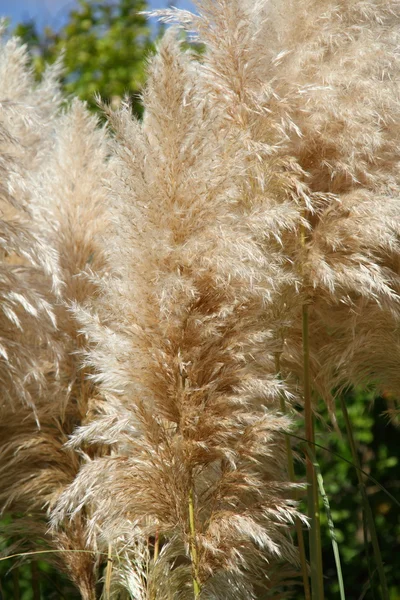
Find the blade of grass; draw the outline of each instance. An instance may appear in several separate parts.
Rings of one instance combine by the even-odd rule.
[[[369,581],[368,582],[370,587],[372,600],[376,600],[376,596],[373,584],[375,573],[376,575],[376,568],[374,568],[373,559],[370,552],[369,543],[368,526],[367,521],[366,514],[364,510],[362,510],[362,518],[363,532],[364,546],[367,564],[369,577]]]
[[[308,488],[307,498],[308,516],[309,516],[311,525],[309,533],[310,559],[311,579],[311,591],[313,600],[324,600],[322,556],[319,511],[319,501],[317,483],[314,468],[310,459],[306,453],[306,468]],[[304,303],[302,313],[303,364],[304,407],[306,439],[312,451],[314,442],[314,420],[312,406],[310,373],[309,354],[309,318],[308,305]]]
[[[66,549],[47,549],[49,550],[32,551],[17,553],[5,556],[0,558],[0,562],[13,558],[23,557],[53,553],[56,554],[61,553],[72,553],[70,552],[96,554],[92,550],[76,549],[78,550]],[[106,556],[106,554],[102,552],[96,552],[99,556],[103,555]]]
[[[329,453],[350,465],[361,475],[372,482],[384,493],[392,500],[394,504],[400,508],[400,502],[383,486],[371,475],[355,464],[341,455],[322,445],[314,442],[313,445]],[[361,598],[363,598],[370,588],[372,597],[375,598],[375,594],[373,588],[371,587],[372,579],[378,568],[372,569],[370,564],[368,548],[368,544],[366,544],[366,551],[368,564],[368,568],[370,575],[370,580],[365,584]],[[366,517],[363,511],[363,520],[364,538],[367,539],[368,535],[366,521]],[[285,435],[287,435],[295,438],[303,442],[307,442],[306,438],[290,433]]]
[[[330,507],[329,500],[324,487],[322,474],[318,463],[314,454],[308,446],[306,450],[313,464],[316,473],[319,490],[325,507],[331,539],[335,562],[339,586],[340,596],[341,600],[345,600],[345,594],[343,578],[338,544],[336,538],[334,524]]]
[[[357,475],[362,498],[364,512],[366,519],[371,539],[372,546],[380,583],[382,596],[383,600],[389,600],[389,595],[383,563],[376,531],[375,524],[370,504],[367,495],[364,481],[361,473],[361,469],[355,440],[352,428],[344,398],[340,397],[342,411],[344,418],[350,447],[353,460],[357,467]],[[367,545],[369,540],[364,540]]]
[[[371,586],[371,581],[367,581],[364,585],[360,597],[356,600],[363,600],[366,594],[370,588]]]
[[[305,551],[304,537],[303,534],[302,525],[299,519],[296,519],[295,524],[300,557],[302,571],[303,585],[305,597],[305,600],[311,600],[311,597],[309,581],[308,569]],[[288,467],[288,470],[290,481],[295,482],[295,475],[293,455],[289,436],[285,434]],[[275,352],[275,365],[277,377],[281,380],[280,352]],[[280,393],[280,407],[283,414],[286,414],[286,407],[284,395]],[[295,495],[295,499],[298,500],[298,493],[296,490]]]

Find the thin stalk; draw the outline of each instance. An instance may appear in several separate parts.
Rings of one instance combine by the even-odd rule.
[[[157,527],[155,535],[154,552],[154,562],[156,562],[159,556],[160,539],[159,538],[159,530]]]
[[[309,447],[307,447],[307,452],[313,464],[316,474],[319,489],[325,508],[329,527],[337,574],[338,578],[340,596],[341,600],[345,600],[345,594],[343,578],[338,544],[336,538],[335,530],[329,500],[324,488],[323,479],[318,462]]]
[[[383,600],[389,600],[389,593],[381,554],[373,516],[370,504],[368,499],[364,482],[361,472],[361,468],[355,440],[353,434],[352,428],[347,409],[344,398],[340,397],[342,411],[344,418],[351,451],[352,455],[353,461],[357,468],[356,470],[363,503],[364,512],[368,526],[376,564],[380,582],[382,595]],[[368,544],[367,538],[364,543]]]
[[[190,554],[192,565],[192,576],[193,582],[194,598],[196,599],[200,596],[201,588],[199,579],[198,566],[198,555],[196,543],[196,532],[195,523],[194,508],[193,487],[191,487],[189,491],[188,505],[189,509],[189,517],[190,539]]]
[[[54,549],[50,550],[33,551],[17,553],[5,556],[0,558],[0,562],[14,558],[32,556],[46,554],[58,554],[69,553],[73,552],[77,553],[96,554],[91,550],[83,550],[85,549],[75,550],[69,549],[67,550]],[[99,555],[105,555],[105,553],[98,552]]]
[[[41,600],[40,586],[40,582],[38,566],[37,562],[34,559],[31,563],[31,576],[32,586],[33,600]]]
[[[146,570],[146,579],[149,591],[149,596],[150,600],[156,600],[157,592],[154,585],[153,578],[150,577],[150,567],[151,569],[150,561],[147,561]],[[157,526],[155,534],[153,553],[153,567],[152,571],[154,571],[154,566],[157,561],[159,556],[160,544],[160,538],[159,529]],[[149,539],[147,539],[147,548],[149,552]]]
[[[356,600],[363,600],[365,596],[369,590],[373,591],[371,587],[371,579],[365,583],[362,590],[360,597]]]
[[[108,543],[108,549],[107,562],[105,578],[104,591],[104,595],[106,600],[110,600],[111,588],[111,581],[113,565],[112,552],[112,545]]]
[[[299,519],[296,519],[295,524],[298,544],[301,564],[305,600],[311,600],[311,597],[309,581],[308,569],[305,551],[304,537],[303,534],[302,525]],[[285,435],[287,458],[287,462],[289,477],[291,482],[295,482],[295,475],[293,455],[289,435]],[[280,353],[276,351],[275,356],[275,365],[277,377],[281,380]],[[280,400],[280,407],[283,414],[286,414],[286,406],[285,399],[282,393],[279,394]],[[296,489],[295,494],[295,499],[298,500],[298,493]]]
[[[194,508],[194,493],[193,484],[191,481],[188,498],[189,526],[190,537],[189,546],[192,569],[192,575],[194,598],[196,599],[200,596],[201,588],[199,576],[199,568],[198,555],[196,543],[196,532]],[[182,366],[180,372],[181,389],[183,393],[186,387],[187,377],[185,370]]]
[[[311,526],[309,535],[310,555],[311,582],[312,600],[324,600],[323,574],[321,541],[318,488],[314,468],[310,458],[306,455],[306,466],[308,489],[308,514],[311,522]],[[308,305],[304,303],[302,311],[303,365],[304,405],[306,438],[311,451],[313,450],[314,440],[314,421],[311,395],[309,333],[309,320]]]
[[[368,570],[369,578],[369,584],[371,591],[372,600],[376,600],[376,594],[375,596],[374,586],[372,585],[374,578],[375,573],[377,568],[373,569],[372,557],[370,553],[369,544],[368,527],[366,515],[364,510],[362,510],[363,534],[364,544]]]

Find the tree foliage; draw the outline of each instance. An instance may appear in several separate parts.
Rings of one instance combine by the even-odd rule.
[[[64,65],[64,84],[67,94],[76,95],[88,102],[90,106],[95,107],[95,94],[99,94],[103,99],[116,103],[127,94],[132,97],[134,111],[141,115],[141,107],[138,96],[145,79],[145,56],[153,47],[149,25],[145,16],[138,13],[147,9],[147,0],[125,0],[97,2],[92,0],[79,0],[78,7],[70,12],[67,22],[58,30],[48,27],[41,32],[34,21],[19,24],[16,29],[16,34],[26,42],[32,51],[34,68],[38,79],[43,74],[46,63],[52,63],[62,54]]]

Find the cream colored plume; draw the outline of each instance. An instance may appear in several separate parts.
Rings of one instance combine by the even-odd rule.
[[[75,445],[100,440],[111,448],[111,456],[90,460],[60,500],[54,519],[79,513],[83,506],[91,506],[93,536],[100,534],[118,552],[157,537],[161,540],[161,553],[152,560],[147,591],[160,597],[189,597],[197,584],[208,598],[254,597],[253,579],[268,577],[268,561],[295,559],[288,532],[296,514],[284,466],[284,434],[290,426],[289,419],[279,414],[279,394],[285,392],[268,362],[270,327],[263,317],[281,265],[263,254],[240,211],[242,170],[246,160],[236,139],[230,140],[241,162],[233,161],[220,136],[220,117],[197,89],[199,72],[190,55],[182,53],[172,31],[167,34],[150,65],[148,83],[144,96],[145,114],[143,124],[134,121],[127,107],[109,117],[115,132],[110,190],[114,228],[107,242],[113,271],[104,282],[101,296],[92,303],[92,310],[81,310],[81,321],[92,345],[87,361],[96,371],[94,377],[109,400],[102,417],[76,432]],[[175,574],[173,565],[177,559],[181,566]]]
[[[94,277],[98,275],[104,262],[100,234],[106,226],[103,185],[106,166],[105,133],[98,126],[97,121],[78,100],[63,114],[59,114],[60,103],[56,84],[48,75],[34,94],[30,73],[26,69],[27,54],[13,39],[4,49],[0,64],[7,61],[8,93],[11,99],[2,112],[4,127],[8,125],[5,151],[9,176],[4,198],[11,207],[3,227],[10,237],[1,269],[8,274],[10,291],[4,292],[3,311],[9,322],[7,331],[21,377],[16,377],[16,367],[11,359],[4,364],[4,372],[13,385],[9,403],[2,405],[0,412],[0,470],[3,482],[0,498],[1,511],[15,515],[6,532],[28,549],[44,548],[50,550],[48,558],[69,576],[87,600],[95,599],[98,561],[97,548],[87,545],[86,519],[81,517],[64,526],[56,533],[48,533],[48,514],[62,492],[73,480],[80,468],[81,458],[75,451],[64,447],[75,427],[87,421],[96,404],[96,393],[82,366],[80,353],[85,346],[85,337],[80,333],[72,311],[72,304],[86,301],[95,291]],[[19,89],[12,75],[27,87],[25,98],[18,98]],[[34,407],[22,407],[18,402],[21,398],[30,400]],[[18,309],[13,312],[5,301],[13,301]],[[23,120],[23,102],[27,102],[27,118]],[[15,118],[18,104],[21,123]],[[50,122],[40,120],[46,114]],[[33,376],[41,385],[34,386]]]
[[[347,334],[369,320],[374,311],[381,308],[380,325],[386,320],[385,330],[393,329],[393,317],[398,323],[399,263],[399,227],[398,208],[399,184],[397,151],[399,132],[399,35],[400,6],[397,0],[349,1],[259,1],[202,0],[197,3],[199,15],[177,10],[155,11],[165,20],[178,22],[206,45],[201,67],[203,91],[212,100],[214,113],[224,116],[225,136],[239,136],[248,153],[247,166],[243,179],[242,207],[244,211],[257,204],[260,211],[251,227],[268,254],[278,251],[286,273],[272,307],[277,333],[282,341],[282,362],[286,376],[301,372],[301,305],[310,303],[312,365],[315,387],[329,401],[333,384],[369,379],[376,381],[381,362],[375,364],[376,342],[364,346],[364,363],[357,374],[358,338]],[[339,356],[345,344],[354,360],[348,370]],[[386,372],[386,383],[392,387],[398,375]],[[332,325],[332,313],[337,321]]]
[[[333,390],[360,383],[387,390],[398,390],[400,258],[399,179],[398,175],[400,2],[396,0],[197,0],[198,15],[174,9],[152,13],[180,26],[205,45],[201,55],[182,50],[176,29],[167,32],[149,66],[142,123],[134,119],[128,102],[119,111],[106,110],[111,133],[108,137],[78,101],[59,116],[60,99],[53,80],[56,70],[38,87],[33,84],[24,50],[12,39],[0,55],[0,78],[7,92],[0,100],[1,205],[4,209],[1,227],[0,295],[2,299],[0,376],[5,383],[4,415],[16,398],[35,403],[40,432],[28,407],[21,408],[25,425],[18,431],[15,413],[0,443],[0,470],[5,486],[0,499],[8,509],[24,513],[32,502],[32,529],[50,519],[53,528],[44,535],[52,547],[108,552],[115,559],[105,581],[114,596],[147,600],[280,598],[288,594],[297,558],[289,533],[298,513],[286,467],[285,434],[289,434],[303,397],[304,310],[309,316],[310,367],[314,397],[323,396],[334,418]],[[86,598],[92,599],[99,559],[90,554],[79,564],[70,552],[63,564]],[[42,469],[42,452],[52,453],[53,463]]]
[[[26,49],[20,46],[17,40],[11,39],[6,42],[0,41],[0,265],[0,377],[2,392],[0,405],[26,402],[32,406],[35,394],[44,386],[45,382],[39,358],[42,352],[50,352],[52,362],[56,365],[57,351],[52,338],[55,328],[55,317],[51,299],[60,284],[57,253],[44,242],[37,227],[32,222],[32,216],[27,206],[28,181],[44,159],[55,115],[59,107],[60,99],[55,80],[58,67],[48,70],[42,83],[36,86],[33,76],[27,66],[28,56]]]

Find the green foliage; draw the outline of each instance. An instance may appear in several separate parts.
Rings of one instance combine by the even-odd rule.
[[[147,2],[143,0],[125,0],[97,2],[92,0],[79,0],[79,6],[70,13],[67,23],[58,32],[48,27],[41,33],[34,22],[30,22],[18,25],[15,32],[19,36],[27,43],[33,54],[33,65],[38,79],[43,73],[46,63],[52,63],[63,53],[65,66],[64,85],[67,93],[77,95],[92,107],[96,106],[94,95],[98,94],[107,102],[118,103],[127,93],[132,99],[133,109],[137,114],[141,114],[141,107],[138,97],[145,75],[145,57],[153,48],[149,27],[145,16],[137,14],[147,8]]]
[[[31,563],[28,556],[26,560],[15,558],[0,562],[0,600],[35,600],[33,588],[33,576],[37,580],[40,591],[40,597],[44,600],[79,600],[80,594],[64,575],[58,571],[55,567],[47,562],[43,559]],[[10,540],[0,537],[0,548],[4,553],[4,549],[10,547]]]
[[[380,599],[379,581],[374,562],[371,543],[366,550],[363,539],[363,526],[361,494],[358,485],[356,470],[351,464],[352,458],[349,444],[344,433],[340,435],[335,430],[327,434],[326,424],[319,422],[317,428],[316,443],[329,448],[329,452],[317,448],[317,454],[323,477],[325,489],[331,506],[336,536],[341,554],[342,568],[347,598],[358,600],[365,590],[364,600]],[[385,399],[379,398],[373,401],[373,394],[356,391],[346,393],[346,403],[358,446],[361,468],[372,476],[396,498],[400,487],[400,479],[398,466],[400,458],[400,448],[398,442],[399,431],[383,413],[387,408]],[[393,550],[400,545],[400,532],[399,509],[378,486],[366,478],[365,483],[375,522],[390,593],[390,598],[394,600],[400,598],[400,588],[398,577],[400,570],[400,555]],[[326,514],[322,507],[321,514],[323,537],[323,553],[326,599],[333,600],[339,597],[339,589]],[[345,423],[338,404],[337,416],[340,432],[346,432]],[[373,577],[371,582],[368,564],[367,553],[372,564]],[[330,452],[335,452],[349,461],[342,460]]]

